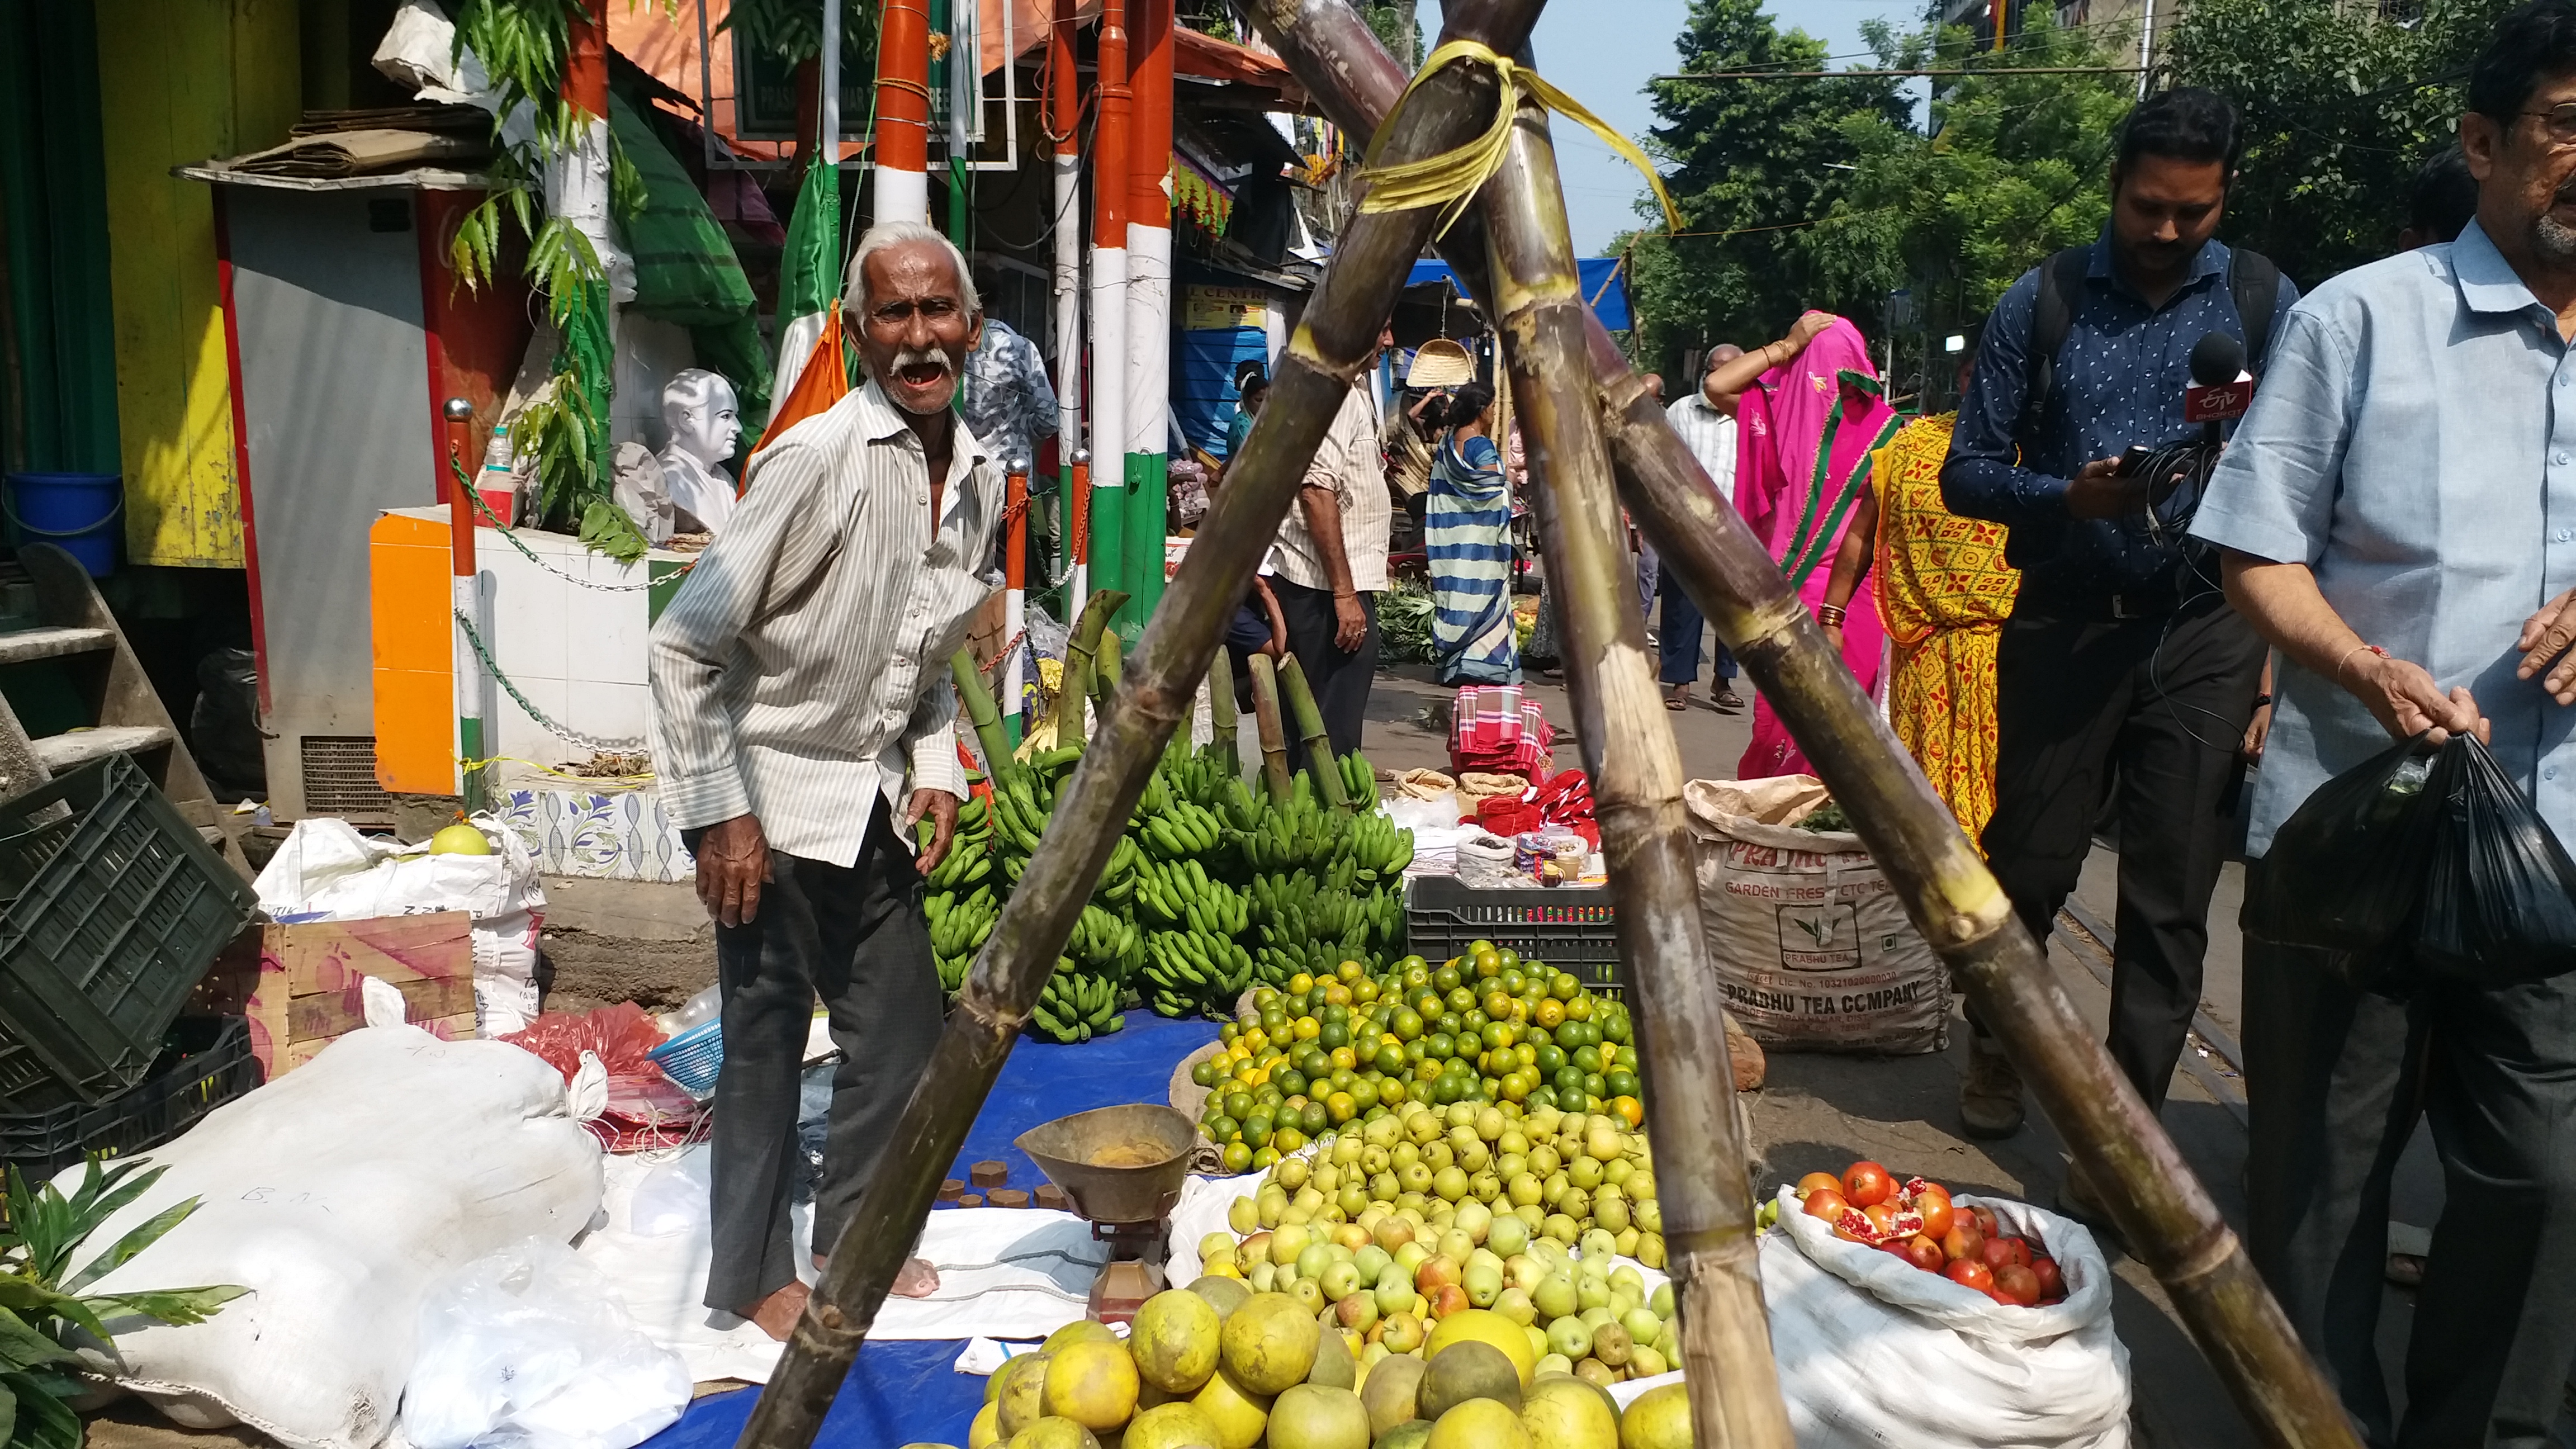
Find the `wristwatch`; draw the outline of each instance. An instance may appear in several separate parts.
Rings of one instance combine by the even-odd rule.
[[[2274,696],[2270,693],[2259,693],[2254,697],[2253,707],[2258,709],[2270,706],[2274,701]]]

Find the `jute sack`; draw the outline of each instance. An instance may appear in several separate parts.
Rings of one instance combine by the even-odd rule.
[[[1813,776],[1797,775],[1746,781],[1692,781],[1684,791],[1695,842],[1702,922],[1729,1011],[1754,1039],[1771,1048],[1903,1054],[1940,1051],[1946,1046],[1950,1002],[1945,967],[1912,926],[1890,886],[1853,833],[1799,829],[1796,824],[1828,801],[1827,791]]]

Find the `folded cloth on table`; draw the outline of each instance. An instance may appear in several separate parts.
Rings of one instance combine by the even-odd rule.
[[[1534,781],[1543,780],[1551,769],[1553,735],[1540,702],[1525,695],[1520,686],[1461,686],[1453,702],[1451,756],[1454,773],[1473,771],[1522,774]]]

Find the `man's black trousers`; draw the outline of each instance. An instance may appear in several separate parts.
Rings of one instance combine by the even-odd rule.
[[[2328,953],[2245,937],[2242,1017],[2249,1103],[2249,1253],[2373,1449],[2547,1445],[2576,1350],[2576,976],[2498,990],[2409,975],[2379,992],[2356,991],[2334,973]],[[2407,1414],[2395,1425],[2376,1343],[2386,1259],[2391,1177],[2421,1115],[2428,1117],[2444,1171],[2445,1201],[2416,1301],[2404,1370]]]
[[[848,868],[774,852],[755,918],[738,927],[716,926],[725,1054],[714,1103],[712,1219],[713,1255],[705,1304],[737,1313],[797,1278],[789,1209],[806,1164],[797,1133],[802,1065],[818,994],[842,1060],[834,1071],[822,1180],[815,1192],[814,1252],[829,1254],[930,1059],[942,1026],[942,995],[921,906],[923,881],[881,795],[858,859]]]
[[[1366,633],[1356,650],[1342,651],[1335,642],[1338,627],[1331,590],[1308,588],[1275,576],[1269,580],[1286,625],[1288,649],[1296,659],[1316,699],[1332,748],[1338,756],[1361,748],[1368,700],[1380,647],[1375,593],[1363,591],[1357,596],[1367,619]],[[1286,722],[1291,733],[1296,733],[1293,719]]]
[[[1999,641],[1997,800],[1981,844],[2023,924],[2042,944],[2081,872],[2108,792],[2114,791],[2120,863],[2108,1051],[2150,1106],[2160,1109],[2200,998],[2210,896],[2235,836],[2224,803],[2241,771],[2238,750],[2252,711],[2265,649],[2250,627],[2211,591],[2177,612],[2138,619],[2098,620],[2014,616]]]

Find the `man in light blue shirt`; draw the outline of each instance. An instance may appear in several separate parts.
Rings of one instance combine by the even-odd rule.
[[[2251,410],[2211,483],[2191,531],[2222,548],[2229,599],[2279,653],[2274,716],[2254,801],[2249,855],[2264,856],[2282,822],[2320,785],[2407,735],[2476,731],[2562,839],[2576,841],[2576,713],[2542,687],[2544,617],[2576,580],[2576,0],[2533,0],[2503,19],[2472,71],[2460,136],[2479,187],[2477,220],[2452,243],[2403,253],[2328,281],[2290,312]],[[2250,1249],[2371,1445],[2547,1444],[2576,1344],[2576,977],[2491,989],[2403,970],[2378,992],[2353,989],[2321,953],[2248,937],[2245,950]],[[2448,1186],[2410,1335],[2404,1424],[2394,1425],[2374,1343],[2392,1169],[2420,1111],[2430,1117]]]

